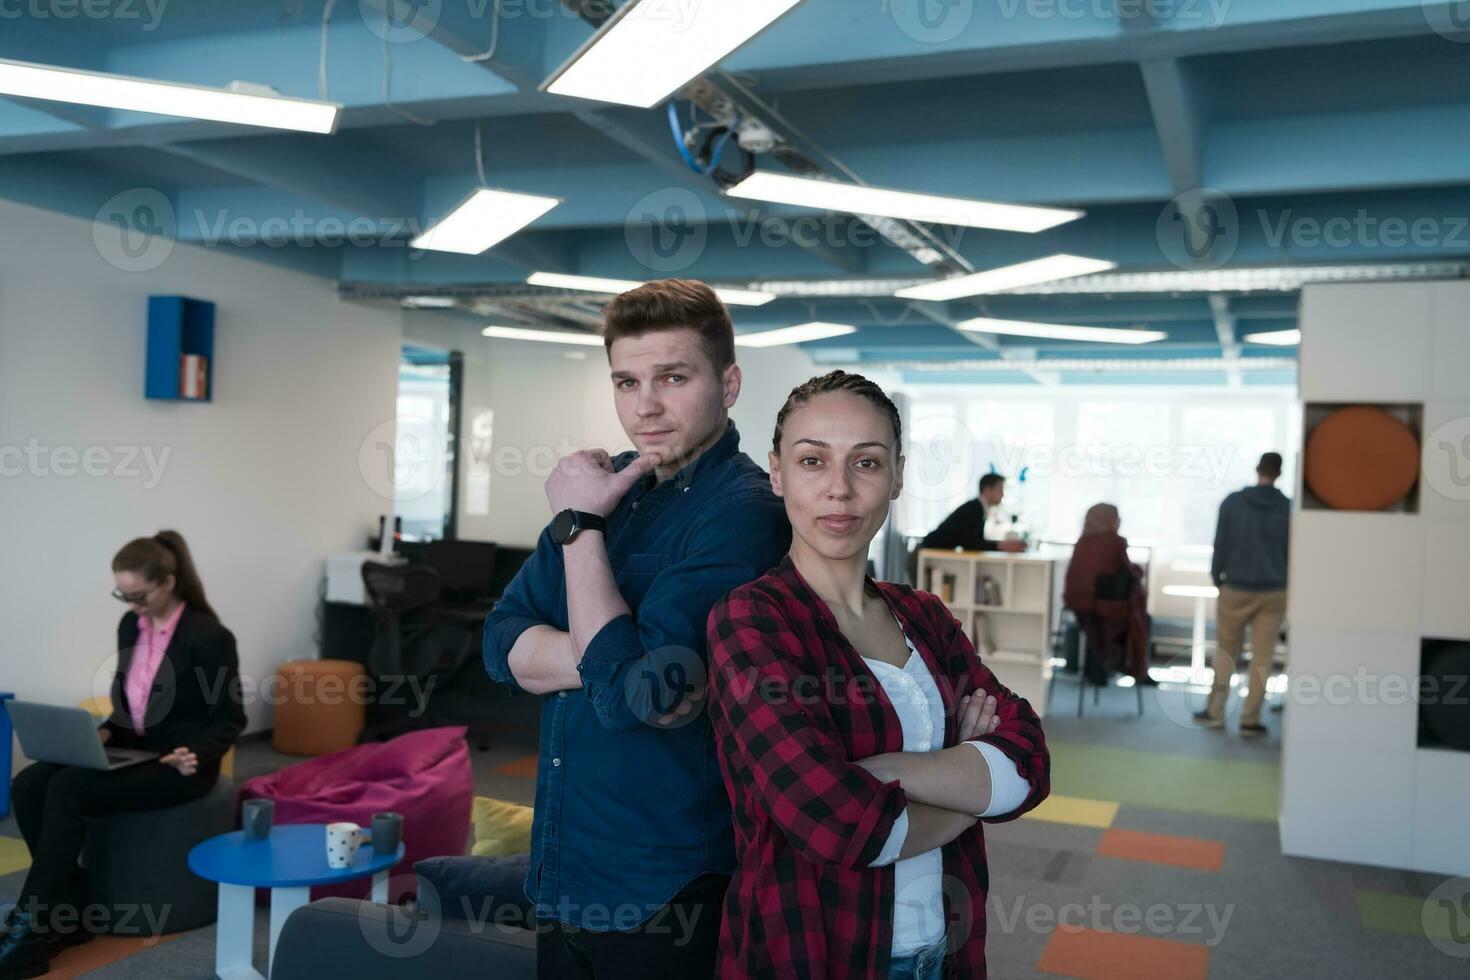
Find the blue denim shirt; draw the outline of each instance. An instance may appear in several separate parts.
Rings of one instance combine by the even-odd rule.
[[[706,625],[710,609],[727,591],[760,577],[788,552],[791,533],[782,502],[772,492],[767,474],[738,449],[739,435],[732,423],[717,444],[661,484],[651,474],[632,489],[609,516],[605,540],[617,587],[633,613],[612,620],[587,644],[579,669],[583,687],[545,697],[542,711],[532,852],[525,888],[539,919],[554,919],[595,931],[629,929],[647,920],[688,882],[706,872],[730,873],[734,866],[732,818],[702,700],[698,711],[665,725],[660,723],[688,690],[703,690],[707,662]],[[488,675],[518,691],[508,665],[508,653],[524,629],[541,624],[569,630],[562,548],[551,541],[548,529],[485,623],[483,654]],[[620,470],[638,455],[630,451],[613,460]]]

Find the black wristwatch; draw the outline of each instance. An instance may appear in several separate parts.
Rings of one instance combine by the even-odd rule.
[[[551,538],[556,545],[564,545],[570,542],[583,530],[589,529],[606,532],[606,522],[603,517],[595,514],[568,509],[562,511],[555,516],[550,526]]]

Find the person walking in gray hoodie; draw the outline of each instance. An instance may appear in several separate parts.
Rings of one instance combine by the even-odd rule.
[[[1206,728],[1222,728],[1230,681],[1240,661],[1246,626],[1250,625],[1252,649],[1248,689],[1239,724],[1242,737],[1260,737],[1267,729],[1259,723],[1265,688],[1286,607],[1290,500],[1274,486],[1281,474],[1282,457],[1275,452],[1264,453],[1257,466],[1258,484],[1227,495],[1219,510],[1211,572],[1219,593],[1217,604],[1217,649],[1212,690],[1206,708],[1194,716],[1197,723]]]

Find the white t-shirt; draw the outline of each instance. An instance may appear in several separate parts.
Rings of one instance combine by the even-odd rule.
[[[909,956],[942,940],[945,932],[942,849],[936,848],[901,860],[897,859],[907,837],[909,820],[906,808],[900,815],[872,868],[894,863],[895,885],[892,956]],[[910,655],[903,669],[879,660],[864,658],[893,705],[902,726],[904,752],[928,752],[941,748],[944,740],[945,712],[943,700],[925,661],[905,634]],[[999,816],[1017,809],[1029,795],[1030,786],[1020,775],[1014,762],[993,745],[979,741],[968,741],[985,757],[990,769],[992,789],[991,803],[980,816]]]

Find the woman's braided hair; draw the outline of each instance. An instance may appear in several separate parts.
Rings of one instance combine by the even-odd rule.
[[[863,376],[836,369],[828,374],[810,379],[792,390],[777,416],[773,441],[773,451],[779,456],[785,423],[792,412],[818,395],[835,392],[847,392],[867,399],[889,418],[894,431],[897,455],[902,454],[902,425],[898,409],[878,384]]]

